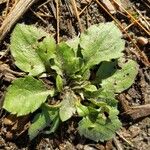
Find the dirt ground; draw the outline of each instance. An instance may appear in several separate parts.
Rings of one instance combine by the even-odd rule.
[[[46,31],[54,36],[57,42],[64,40],[70,39],[79,34],[91,25],[103,22],[115,21],[117,25],[123,33],[123,37],[126,41],[126,47],[124,52],[126,56],[135,60],[139,65],[139,72],[134,83],[131,88],[118,96],[120,114],[119,116],[123,125],[121,129],[116,132],[116,136],[111,140],[104,143],[96,143],[80,136],[76,130],[77,122],[74,118],[67,122],[63,123],[56,133],[52,135],[45,135],[41,134],[32,141],[28,141],[27,131],[25,129],[25,123],[16,125],[16,118],[14,118],[2,109],[0,109],[0,149],[13,150],[26,150],[30,149],[47,150],[119,150],[150,150],[150,72],[150,0],[116,0],[117,4],[114,0],[110,0],[111,4],[107,3],[102,0],[46,0],[40,0],[36,2],[26,10],[26,12],[20,16],[18,18],[11,26],[10,31],[6,33],[4,38],[2,32],[4,23],[8,18],[9,14],[14,10],[19,0],[0,0],[0,37],[4,40],[0,40],[0,107],[2,105],[6,89],[10,84],[13,79],[17,76],[10,72],[9,69],[18,72],[18,68],[14,65],[14,61],[9,52],[10,34],[16,23],[33,24],[44,29]],[[18,118],[19,122],[26,122],[27,118]],[[6,64],[3,68],[1,64]],[[12,21],[14,16],[13,15],[11,19]]]

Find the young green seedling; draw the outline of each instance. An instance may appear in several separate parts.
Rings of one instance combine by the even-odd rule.
[[[28,74],[22,78],[17,79],[8,87],[3,106],[7,111],[18,116],[26,115],[35,112],[38,108],[40,111],[36,115],[29,129],[29,136],[31,140],[41,131],[48,127],[45,133],[51,133],[55,132],[61,122],[67,121],[69,119],[73,116],[77,116],[81,118],[78,128],[79,133],[87,138],[96,141],[102,141],[111,139],[114,135],[116,130],[118,130],[121,126],[118,115],[116,95],[129,88],[132,84],[138,72],[138,66],[134,60],[125,60],[123,57],[123,53],[125,42],[121,37],[122,35],[119,29],[112,23],[103,23],[96,25],[94,25],[89,28],[80,36],[68,41],[56,44],[52,36],[51,36],[43,30],[30,25],[17,24],[11,36],[11,46],[10,44],[11,53],[14,58],[16,66]],[[51,80],[52,85],[46,86],[41,77],[44,72],[47,76],[47,79]]]

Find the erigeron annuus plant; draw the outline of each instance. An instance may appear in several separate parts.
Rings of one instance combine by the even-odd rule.
[[[56,44],[54,38],[44,31],[31,25],[17,24],[11,36],[11,46],[10,44],[11,53],[14,58],[16,66],[28,74],[22,78],[17,79],[8,87],[3,106],[7,111],[18,116],[23,116],[34,112],[38,109],[40,110],[35,116],[29,129],[28,133],[31,140],[41,131],[46,128],[46,133],[53,133],[57,129],[61,122],[67,121],[69,119],[73,116],[82,118],[78,124],[78,130],[80,134],[95,141],[103,141],[112,138],[121,125],[117,115],[118,115],[116,95],[129,88],[133,83],[138,71],[138,68],[136,62],[132,60],[124,60],[123,53],[125,42],[121,37],[122,35],[119,29],[115,25],[114,23],[102,23],[97,25],[93,25],[78,37],[68,41]],[[53,83],[47,88],[42,80],[44,75]]]

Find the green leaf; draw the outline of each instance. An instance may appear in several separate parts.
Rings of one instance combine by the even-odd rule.
[[[58,128],[60,123],[60,119],[58,114],[57,117],[55,117],[51,124],[50,129],[44,133],[49,134],[54,133]]]
[[[136,62],[132,60],[129,60],[126,62],[121,61],[120,64],[121,69],[116,71],[113,75],[108,78],[104,80],[103,79],[101,85],[103,89],[107,89],[108,91],[112,91],[116,93],[120,93],[125,90],[129,88],[133,83],[138,72],[138,67]]]
[[[85,80],[89,80],[91,73],[89,69],[88,69],[85,71],[84,72],[82,75],[82,78],[80,79]]]
[[[108,117],[107,119],[104,115],[99,115],[95,122],[93,122],[88,118],[90,117],[85,117],[79,122],[79,126],[78,128],[80,135],[82,135],[89,139],[96,141],[96,142],[100,141],[104,142],[103,141],[111,139],[115,134],[116,130],[118,130],[121,126],[121,124],[118,118],[117,117],[112,119],[111,121]]]
[[[90,106],[88,106],[89,114],[88,116],[91,121],[94,122],[95,122],[98,116],[98,114],[99,114],[101,109],[97,108],[97,109],[92,105],[90,103]]]
[[[109,77],[115,73],[117,69],[117,60],[113,61],[106,61],[102,62],[102,63],[99,68],[97,72],[96,71],[96,76],[95,83],[99,83],[104,79],[105,79]]]
[[[11,36],[11,46],[10,44],[11,53],[13,56],[15,60],[15,63],[17,67],[26,72],[29,72],[30,74],[35,76],[43,72],[45,72],[45,67],[43,63],[43,62],[38,54],[35,49],[36,47],[37,42],[44,37],[46,37],[48,34],[41,29],[36,28],[35,26],[21,24],[17,24]]]
[[[50,67],[50,59],[55,57],[56,48],[56,44],[54,38],[50,36],[46,36],[48,37],[45,37],[42,41],[38,42],[36,49],[37,54],[39,55],[46,68],[47,71]]]
[[[59,76],[63,76],[63,72],[61,64],[62,63],[57,60],[57,55],[55,58],[51,58],[50,61],[50,66],[52,67],[49,67],[57,73],[55,74],[61,75]]]
[[[62,70],[68,75],[72,75],[80,70],[82,66],[82,62],[81,58],[77,57],[76,56],[76,55],[73,49],[70,47],[64,42],[63,42],[58,45],[57,54],[59,62],[60,63],[61,63]]]
[[[85,86],[84,85],[84,90],[87,91],[91,92],[96,91],[97,91],[97,87],[95,85],[89,84]]]
[[[47,90],[42,81],[34,79],[34,78],[30,76],[26,76],[28,77],[16,79],[8,88],[8,92],[6,94],[3,107],[5,109],[13,114],[17,114],[17,116],[20,116],[28,114],[31,112],[31,113],[38,109],[41,105],[43,103],[46,101],[48,95],[49,95],[53,96],[54,92],[54,90]]]
[[[89,115],[89,111],[88,107],[85,106],[80,103],[77,103],[76,108],[78,115],[82,117]]]
[[[56,80],[56,86],[58,91],[61,92],[63,88],[63,80],[61,76],[59,75],[57,75]]]
[[[118,102],[115,97],[115,94],[111,91],[107,91],[104,90],[100,91],[97,99],[96,100],[97,104],[99,102],[104,102],[108,105],[112,106],[113,107],[117,107]]]
[[[34,119],[33,122],[29,128],[28,133],[30,141],[31,140],[35,138],[43,129],[49,125],[49,120],[48,122],[49,118],[47,121],[45,114],[43,112],[38,114],[37,114]]]
[[[124,49],[125,42],[121,38],[122,35],[121,32],[114,23],[110,22],[112,23],[102,23],[98,25],[94,25],[88,28],[87,31],[81,34],[80,43],[81,49],[82,47],[82,54],[85,61],[86,65],[83,70],[85,71],[87,69],[94,65],[98,64],[103,61],[110,61],[111,59],[115,59],[120,57],[123,55],[122,52]]]
[[[88,98],[92,98],[96,97],[96,99],[99,94],[99,89],[97,89],[97,88],[94,84],[93,86],[90,82],[90,84],[84,86],[83,89],[83,93],[84,97]]]
[[[54,106],[56,105],[52,106],[45,104],[45,106],[44,104],[42,108],[43,110],[43,111],[47,112],[48,110],[48,114],[51,121],[50,126],[49,124],[50,128],[46,131],[43,133],[48,134],[54,133],[57,129],[60,123],[59,110],[59,106]]]
[[[49,132],[47,133],[49,134],[56,130],[59,124],[59,112],[57,107],[50,107],[43,105],[42,106],[42,112],[36,115],[33,121],[33,122],[30,127],[28,133],[30,140],[31,140],[37,136],[41,131],[47,127],[50,127],[50,130],[45,133]],[[57,122],[57,127],[56,125]]]
[[[89,98],[87,99],[94,98],[98,98],[98,96],[102,93],[100,92],[104,89],[100,88],[98,89],[94,91],[95,90],[91,91],[87,91],[85,90],[83,91],[84,97]]]
[[[77,55],[79,45],[80,39],[79,37],[76,37],[72,39],[67,41],[66,44],[74,50],[76,57]]]
[[[73,91],[69,90],[70,91],[67,91],[64,93],[63,100],[62,100],[60,109],[59,113],[60,117],[63,122],[67,120],[72,117],[73,113],[74,115],[76,111],[76,104],[78,99],[76,95],[75,95]]]

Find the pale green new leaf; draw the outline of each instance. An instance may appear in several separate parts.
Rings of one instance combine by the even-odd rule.
[[[79,123],[79,127],[78,128],[80,135],[82,135],[89,139],[96,141],[96,142],[100,141],[104,142],[103,141],[111,139],[115,135],[115,131],[117,131],[121,126],[121,124],[118,118],[117,117],[112,119],[112,120],[109,119],[102,115],[99,115],[95,122],[92,122],[89,118],[88,116],[83,118]]]
[[[125,90],[129,88],[133,83],[138,72],[138,66],[136,62],[132,60],[128,60],[127,62],[122,62],[121,60],[120,65],[121,69],[116,71],[113,75],[106,79],[102,80],[102,81],[101,85],[104,90],[105,88],[107,92],[108,89],[108,91],[112,91],[116,93],[120,93]]]
[[[95,85],[89,84],[85,86],[84,85],[84,90],[90,92],[92,92],[97,91],[97,87]]]
[[[80,39],[79,37],[76,37],[72,39],[67,41],[66,44],[74,50],[76,57],[77,55],[79,45]]]
[[[42,60],[38,54],[35,49],[36,47],[37,42],[42,38],[47,36],[48,34],[41,29],[36,28],[35,26],[21,24],[17,24],[11,36],[11,43],[10,47],[12,56],[14,57],[16,66],[22,70],[31,74],[29,75],[33,75],[35,76],[45,71],[45,67]]]
[[[113,107],[117,107],[118,102],[115,97],[115,95],[113,91],[107,91],[107,88],[105,92],[105,90],[100,91],[98,96],[96,100],[97,104],[99,102],[104,102],[108,105]]]
[[[75,95],[73,91],[69,90],[68,92],[67,90],[64,94],[63,99],[61,103],[60,110],[59,112],[60,118],[63,122],[67,120],[73,116],[74,113],[75,115],[76,109],[76,104],[78,99],[76,95]]]
[[[122,35],[121,32],[114,23],[110,22],[112,23],[102,23],[98,25],[94,25],[88,28],[85,32],[81,34],[80,43],[80,45],[82,49],[81,51],[86,64],[86,65],[84,68],[85,71],[87,69],[94,65],[98,64],[103,61],[110,61],[111,59],[115,59],[120,57],[123,55],[122,52],[124,49],[125,42],[121,38]]]
[[[56,80],[56,86],[58,91],[61,92],[63,88],[63,80],[61,76],[59,75],[57,75]]]
[[[46,70],[50,69],[50,59],[55,57],[56,48],[56,44],[54,38],[50,36],[45,37],[41,42],[38,42],[36,49],[36,51],[39,56],[44,64],[46,68]]]
[[[50,63],[51,69],[55,71],[56,73],[57,74],[61,76],[63,76],[62,64],[61,64],[60,60],[57,60],[57,55],[55,58],[51,58],[50,61]]]
[[[8,91],[6,94],[3,106],[5,109],[13,114],[15,114],[18,116],[26,115],[33,112],[38,109],[41,105],[43,103],[46,101],[48,95],[54,96],[54,90],[47,90],[42,81],[32,78],[34,77],[28,76],[24,78],[21,78],[17,79],[8,87]]]
[[[63,42],[59,44],[57,50],[57,54],[59,62],[61,65],[62,69],[64,72],[65,73],[68,75],[72,75],[81,69],[82,65],[82,61],[81,58],[77,57],[76,54],[73,49],[64,42]]]
[[[80,103],[77,103],[76,108],[77,112],[80,117],[84,117],[88,115],[89,115],[90,112],[89,111],[88,107],[85,106]]]

